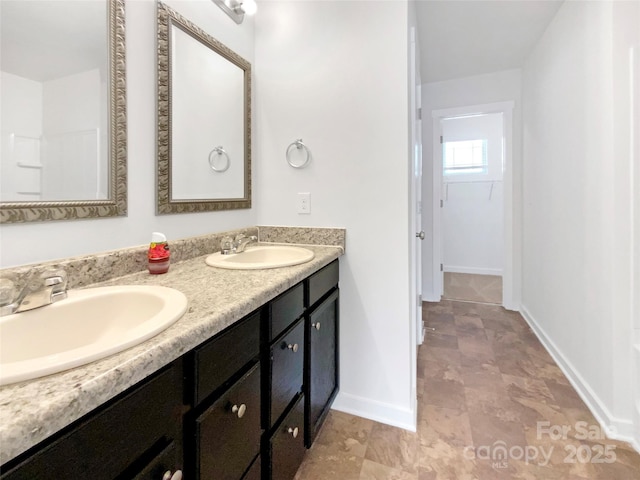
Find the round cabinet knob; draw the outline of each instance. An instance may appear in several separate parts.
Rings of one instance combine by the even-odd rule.
[[[291,350],[295,353],[298,351],[298,347],[299,348],[297,343],[293,343],[295,344],[289,344],[288,343],[287,348]]]
[[[319,321],[317,322],[313,324],[312,323],[312,327],[316,329],[316,330],[320,330],[320,327],[321,325]]]
[[[420,240],[424,240],[425,238],[425,232],[423,231],[419,231],[421,232],[416,233],[416,237],[420,239]]]
[[[295,428],[290,427],[287,429],[287,433],[291,434],[293,438],[297,438],[299,431],[298,427],[293,427]]]
[[[244,404],[239,405],[241,406],[235,405],[233,405],[231,410],[232,412],[237,414],[238,418],[242,418],[244,415],[246,411],[246,405]]]

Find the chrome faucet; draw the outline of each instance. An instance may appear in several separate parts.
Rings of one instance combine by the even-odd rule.
[[[233,244],[235,253],[241,253],[245,251],[247,245],[252,242],[257,242],[257,237],[255,236],[246,237],[246,236],[242,234],[238,234],[235,239]]]
[[[221,244],[221,254],[226,255],[244,252],[248,244],[252,242],[257,242],[258,238],[256,236],[252,236],[248,237],[243,234],[238,234],[233,241],[229,236],[223,237]]]
[[[5,315],[22,312],[45,306],[63,299],[67,298],[67,278],[66,273],[62,270],[56,270],[52,271],[46,271],[37,277],[34,273],[28,274],[24,285],[15,298],[10,303],[0,306],[0,315]]]

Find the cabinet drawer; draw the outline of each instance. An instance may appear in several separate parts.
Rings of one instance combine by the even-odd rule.
[[[56,438],[9,472],[3,471],[2,480],[11,480],[89,479],[94,480],[112,480],[140,461],[161,442],[169,443],[171,438],[180,441],[181,431],[179,424],[182,402],[182,366],[180,362],[176,363],[135,387],[97,413],[91,414],[71,426],[67,432]],[[123,475],[130,478],[134,475]]]
[[[230,329],[203,345],[195,349],[193,359],[194,363],[193,396],[193,404],[197,405],[225,383],[239,370],[259,354],[260,334],[260,311],[252,314],[247,318],[234,325]]]
[[[288,480],[293,479],[301,463],[305,453],[304,440],[304,401],[301,395],[297,402],[273,434],[271,438],[271,479],[278,480]]]
[[[313,305],[338,284],[339,276],[339,263],[337,259],[330,264],[324,267],[319,271],[312,275],[308,279],[308,302],[306,306],[309,307]]]
[[[301,391],[303,380],[304,352],[304,322],[300,321],[296,326],[274,344],[271,348],[271,373],[270,377],[271,393],[271,403],[269,413],[268,426],[273,425],[293,399],[297,393]]]
[[[250,371],[231,387],[208,409],[196,419],[196,447],[197,479],[239,480],[259,452],[261,432],[260,423],[260,367],[257,363]]]
[[[296,320],[304,313],[304,291],[303,284],[300,283],[275,299],[270,303],[269,312],[268,335],[268,341],[270,342],[278,336],[284,331]]]
[[[179,469],[176,464],[176,444],[172,441],[168,446],[163,449],[142,471],[133,478],[133,480],[163,480],[168,471],[172,475]]]

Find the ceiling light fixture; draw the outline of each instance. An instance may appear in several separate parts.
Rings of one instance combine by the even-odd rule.
[[[231,18],[238,24],[242,23],[244,19],[244,15],[253,15],[257,10],[257,5],[255,0],[212,0],[217,5]]]

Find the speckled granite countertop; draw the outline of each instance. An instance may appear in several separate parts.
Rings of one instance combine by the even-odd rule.
[[[341,247],[304,245],[315,252],[314,260],[301,265],[274,269],[245,271],[239,270],[224,270],[207,266],[202,256],[173,265],[165,275],[151,275],[146,272],[138,272],[94,285],[136,284],[141,285],[161,285],[175,288],[183,292],[189,299],[188,310],[180,320],[159,335],[135,347],[88,365],[38,379],[0,387],[0,465],[5,463],[179,357],[342,255]]]

